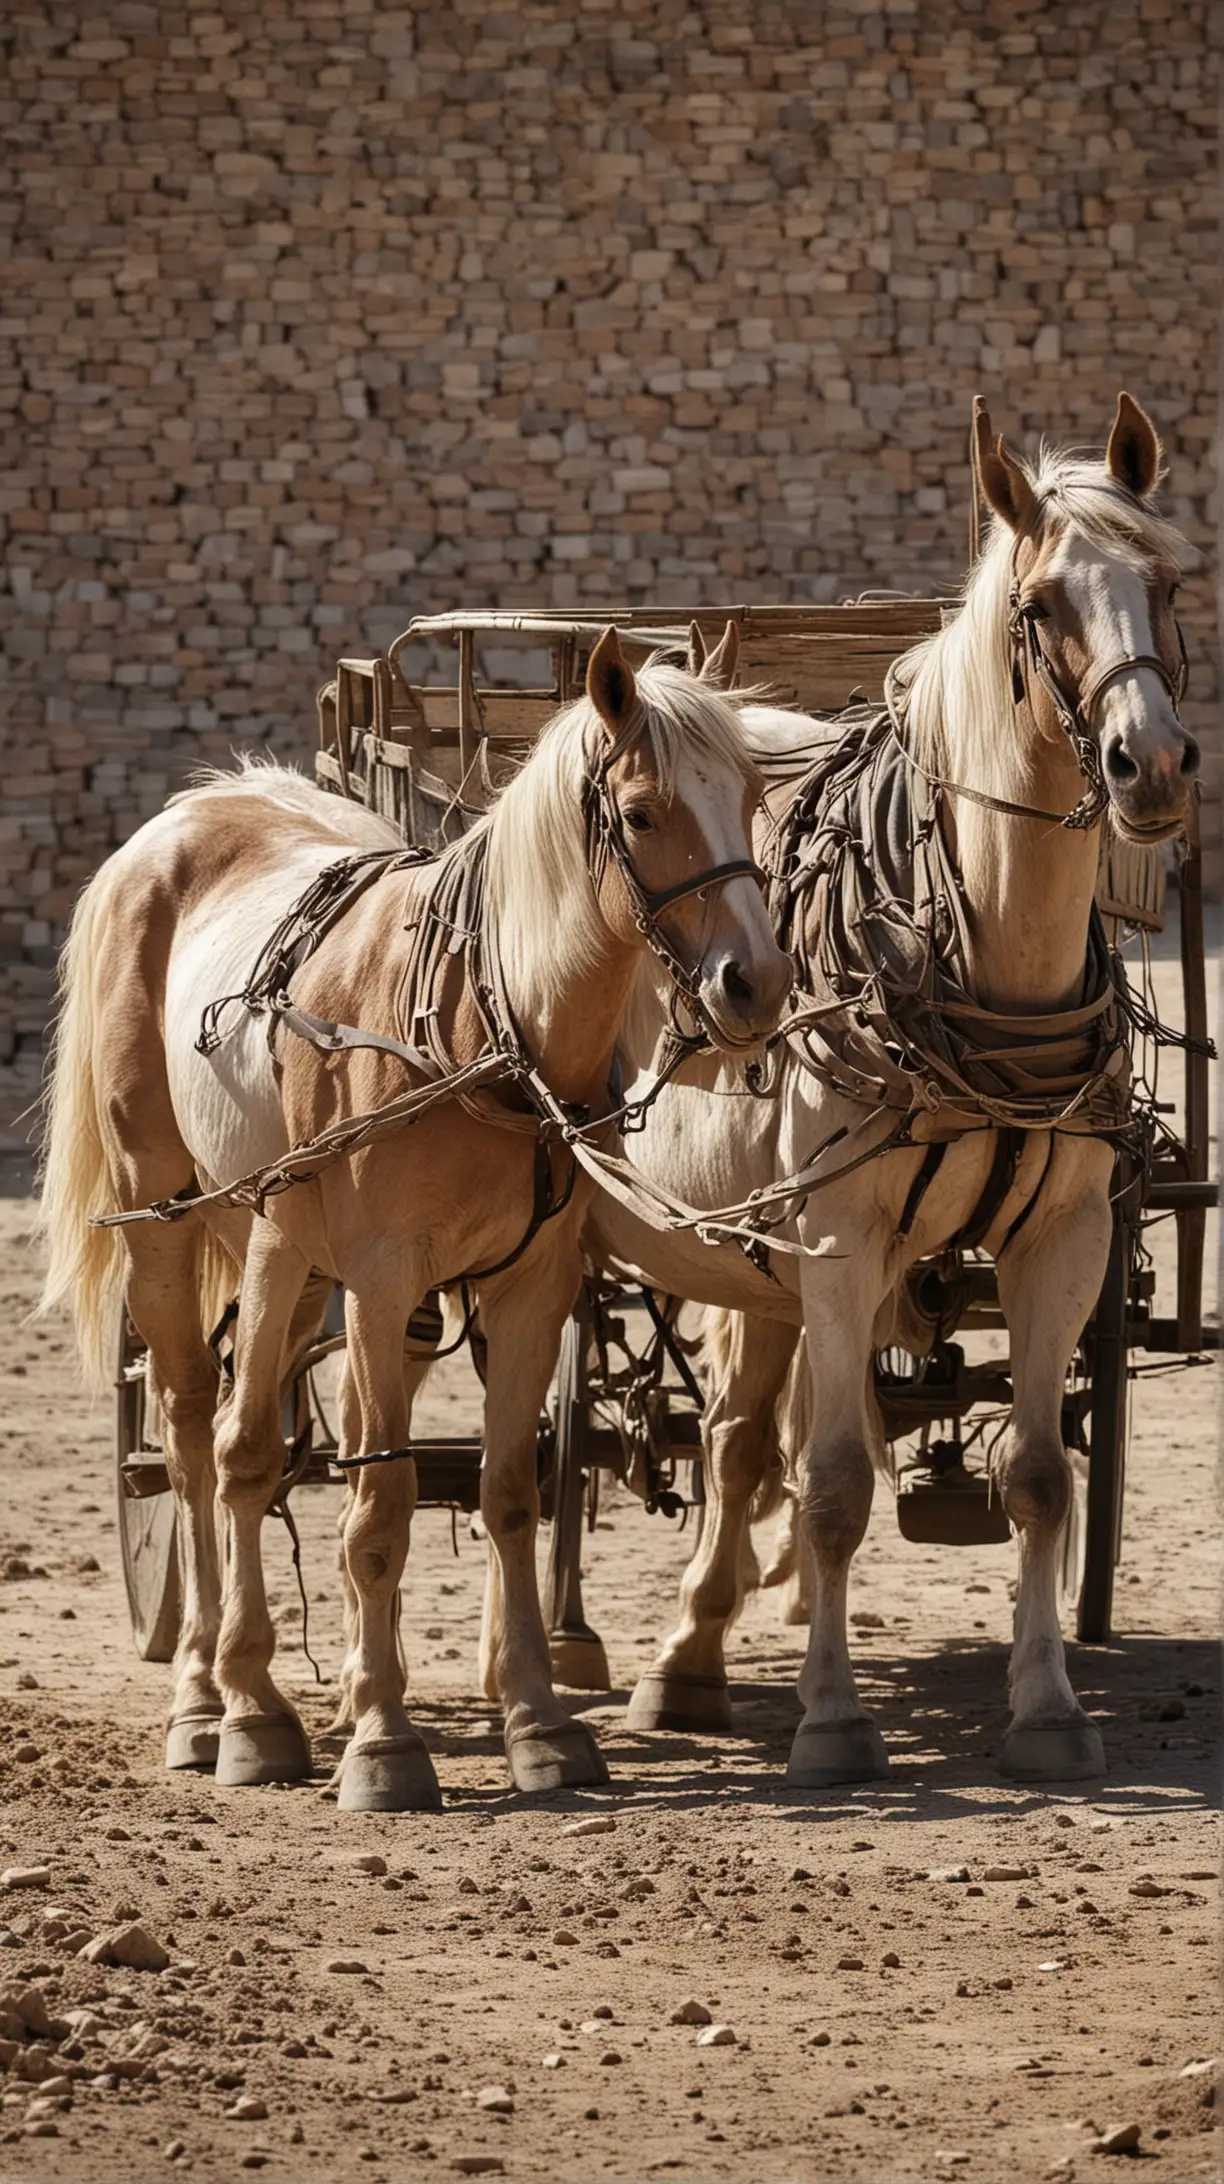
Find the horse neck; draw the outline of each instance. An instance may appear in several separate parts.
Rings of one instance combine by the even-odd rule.
[[[941,816],[944,838],[963,880],[968,978],[972,992],[984,1003],[1004,1010],[1037,1011],[1073,1004],[1082,990],[1089,920],[1097,876],[1100,829],[1082,830],[994,810],[948,795]],[[1000,690],[988,721],[977,711],[948,720],[942,771],[946,778],[985,794],[1055,812],[1070,811],[1086,787],[1070,745],[1058,729],[1043,734],[1034,723],[1028,706],[1012,703],[1009,680],[1005,696]]]
[[[499,805],[494,822],[513,825],[514,869],[531,882],[504,890],[495,917],[486,905],[485,953],[495,950],[505,998],[529,1056],[558,1099],[580,1103],[597,1102],[605,1092],[617,1036],[627,1005],[640,950],[617,939],[599,913],[584,853],[571,859],[572,869],[559,873],[542,840],[534,837],[530,807],[510,813]]]

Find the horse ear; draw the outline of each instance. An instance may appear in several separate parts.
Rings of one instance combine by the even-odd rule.
[[[587,694],[613,740],[621,734],[628,722],[636,701],[637,687],[632,668],[623,655],[618,632],[614,626],[609,626],[591,651],[586,678]]]
[[[1143,498],[1152,490],[1159,476],[1162,462],[1162,449],[1156,430],[1144,410],[1125,390],[1118,395],[1117,409],[1107,448],[1107,467],[1111,476],[1137,498]]]
[[[722,637],[714,650],[706,658],[699,678],[706,684],[720,690],[729,690],[734,684],[738,662],[740,639],[738,625],[733,621],[728,621]]]
[[[704,639],[698,623],[694,619],[689,626],[688,639],[687,672],[694,677],[699,677],[706,663],[707,651]]]
[[[1025,471],[1006,449],[1002,435],[996,441],[985,401],[979,396],[974,403],[974,425],[977,475],[983,493],[991,508],[1014,532],[1019,533],[1031,522],[1036,510],[1036,497]]]

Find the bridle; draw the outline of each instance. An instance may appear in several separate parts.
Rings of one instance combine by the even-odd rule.
[[[1017,710],[1026,701],[1032,681],[1040,682],[1070,745],[1087,788],[1074,806],[1064,813],[1005,799],[925,771],[909,753],[912,762],[934,788],[1002,814],[1044,821],[1074,832],[1094,829],[1110,806],[1098,741],[1092,727],[1092,713],[1105,690],[1122,677],[1140,668],[1153,671],[1164,685],[1176,713],[1188,683],[1188,661],[1181,625],[1175,621],[1181,663],[1174,675],[1159,654],[1143,653],[1119,657],[1095,673],[1079,691],[1068,695],[1041,640],[1037,610],[1022,601],[1013,550],[1008,599],[1008,631],[1011,647],[1011,679],[1013,703]],[[900,741],[905,704],[890,669],[885,688],[885,701]]]
[[[710,890],[741,877],[751,877],[764,891],[768,875],[756,861],[748,857],[726,860],[663,889],[647,889],[637,871],[624,836],[622,817],[609,783],[610,770],[645,730],[645,716],[640,707],[598,760],[589,762],[584,797],[588,865],[597,894],[610,858],[616,867],[627,896],[635,926],[667,970],[676,989],[702,1023],[705,1017],[700,1000],[697,967],[686,967],[658,921],[667,908],[694,895],[704,898]]]

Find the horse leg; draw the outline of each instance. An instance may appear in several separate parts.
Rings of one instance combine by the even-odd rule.
[[[607,1768],[587,1727],[570,1716],[556,1698],[535,1565],[535,1543],[539,1520],[537,1461],[539,1417],[558,1354],[562,1329],[578,1290],[580,1271],[576,1250],[549,1237],[552,1248],[537,1270],[515,1269],[515,1278],[481,1293],[481,1316],[488,1343],[485,1452],[481,1481],[481,1509],[492,1553],[480,1647],[484,1688],[495,1688],[504,1706],[506,1751],[513,1781],[519,1790],[534,1791],[607,1782]]]
[[[801,1275],[813,1403],[811,1433],[797,1463],[800,1524],[812,1552],[813,1602],[809,1643],[798,1686],[805,1712],[794,1739],[787,1771],[788,1785],[799,1790],[887,1776],[888,1760],[878,1729],[859,1699],[849,1653],[847,1619],[849,1567],[867,1528],[873,1495],[873,1425],[868,1406],[868,1371],[875,1311],[884,1287],[880,1257],[867,1240],[835,1267],[807,1262]]]
[[[777,1587],[779,1592],[778,1619],[783,1625],[808,1627],[811,1617],[812,1587],[812,1558],[806,1533],[801,1522],[797,1503],[790,1489],[785,1488],[770,1560],[762,1575],[762,1588]]]
[[[357,1718],[352,1685],[360,1657],[359,1634],[359,1596],[351,1577],[345,1544],[349,1523],[354,1511],[359,1472],[349,1473],[343,1505],[337,1520],[338,1543],[337,1561],[342,1597],[342,1612],[345,1647],[336,1712],[325,1734],[334,1745],[338,1739],[345,1745],[351,1739]],[[362,1446],[362,1411],[355,1381],[347,1363],[341,1377],[338,1401],[339,1454],[356,1455]],[[410,1435],[411,1409],[417,1392],[427,1375],[432,1359],[404,1359],[404,1373],[409,1425],[405,1437],[405,1446]]]
[[[341,1592],[344,1648],[336,1710],[324,1736],[333,1749],[342,1750],[352,1736],[355,1720],[351,1688],[351,1666],[357,1659],[358,1596],[350,1578],[344,1542],[354,1503],[358,1473],[350,1470],[346,1475],[343,1499],[336,1521],[337,1537],[336,1560]],[[342,1366],[337,1391],[337,1453],[342,1457],[357,1455],[361,1447],[361,1407],[354,1376],[346,1356]]]
[[[407,1673],[398,1630],[399,1587],[406,1561],[417,1494],[415,1463],[407,1456],[360,1466],[351,1472],[343,1535],[343,1553],[351,1611],[350,1642],[342,1676],[342,1709],[350,1715],[354,1730],[334,1776],[341,1809],[358,1811],[437,1810],[441,1805],[441,1793],[431,1759],[402,1705]],[[410,1402],[403,1332],[423,1289],[408,1254],[389,1272],[385,1253],[379,1253],[375,1278],[350,1285],[347,1298],[348,1373],[360,1412],[360,1454],[408,1447]],[[429,1368],[427,1360],[408,1368],[416,1386]]]
[[[269,1672],[276,1641],[267,1605],[261,1554],[262,1524],[283,1473],[285,1452],[281,1407],[282,1376],[289,1333],[311,1267],[297,1247],[267,1220],[255,1221],[244,1271],[236,1335],[234,1390],[215,1432],[218,1499],[224,1515],[226,1554],[222,1618],[217,1650],[217,1677],[226,1705],[217,1763],[217,1782],[231,1787],[301,1779],[310,1772],[310,1748],[296,1712],[278,1690]]]
[[[213,1673],[220,1618],[221,1585],[215,1514],[214,1419],[218,1398],[218,1367],[202,1334],[199,1287],[200,1236],[194,1223],[135,1226],[127,1232],[129,1263],[126,1306],[148,1349],[160,1412],[166,1467],[177,1505],[182,1614],[174,1667],[174,1689],[167,1729],[165,1763],[169,1769],[210,1768],[215,1764],[223,1706]]]
[[[773,1417],[798,1336],[793,1325],[736,1313],[708,1314],[712,1375],[705,1413],[707,1509],[699,1543],[680,1583],[680,1620],[635,1688],[628,1711],[628,1725],[635,1730],[664,1729],[705,1733],[730,1731],[734,1725],[726,1677],[725,1636],[742,1603],[742,1546],[749,1507],[774,1450]]]
[[[1018,1532],[1020,1566],[1009,1684],[1012,1715],[999,1763],[1004,1774],[1021,1779],[1086,1779],[1106,1772],[1102,1736],[1079,1706],[1067,1675],[1057,1605],[1057,1576],[1062,1531],[1070,1511],[1074,1482],[1062,1438],[1061,1405],[1073,1349],[1103,1282],[1110,1241],[1108,1186],[1112,1163],[1110,1147],[1059,1140],[1036,1214],[998,1260],[999,1297],[1009,1328],[1014,1397],[1012,1418],[995,1474],[1008,1515]]]

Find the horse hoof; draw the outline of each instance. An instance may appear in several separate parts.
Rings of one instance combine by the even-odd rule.
[[[727,1734],[735,1727],[726,1676],[668,1674],[650,1671],[641,1676],[631,1697],[627,1713],[627,1726],[633,1731],[658,1730],[707,1734]]]
[[[422,1739],[413,1732],[404,1737],[373,1739],[349,1747],[337,1771],[338,1807],[352,1811],[436,1811],[442,1808],[442,1795],[434,1768]]]
[[[608,1768],[593,1737],[584,1724],[575,1721],[565,1728],[531,1728],[506,1737],[507,1757],[515,1789],[527,1792],[553,1791],[563,1788],[606,1785],[609,1780]]]
[[[221,1722],[215,1779],[220,1786],[244,1787],[301,1780],[311,1774],[311,1749],[301,1725],[294,1716],[256,1714]]]
[[[165,1765],[168,1770],[212,1770],[217,1764],[222,1711],[219,1707],[215,1712],[186,1715],[170,1721],[167,1728],[165,1756]]]
[[[553,1682],[568,1688],[586,1691],[605,1691],[611,1689],[611,1679],[605,1650],[602,1642],[593,1631],[579,1632],[560,1630],[551,1634],[549,1643]]]
[[[845,1782],[860,1782],[888,1778],[890,1764],[880,1732],[869,1716],[838,1723],[803,1723],[795,1734],[785,1779],[789,1788],[803,1790],[821,1788]]]
[[[1104,1745],[1098,1728],[1084,1716],[1067,1721],[1022,1725],[1007,1732],[999,1762],[1001,1773],[1015,1780],[1073,1781],[1102,1777],[1107,1771]]]

